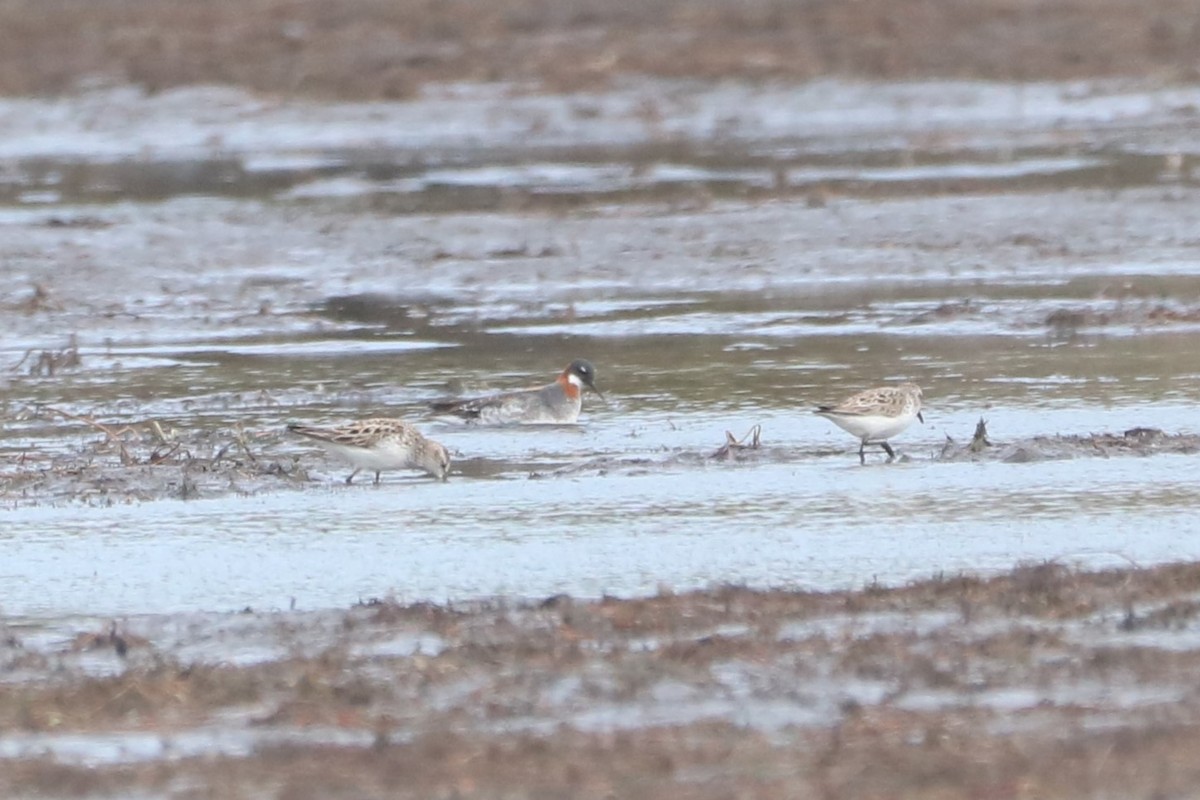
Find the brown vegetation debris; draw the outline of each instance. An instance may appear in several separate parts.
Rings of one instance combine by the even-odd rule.
[[[804,80],[830,75],[886,79],[949,78],[1032,81],[1120,75],[1196,79],[1200,36],[1197,8],[1190,0],[1132,3],[1110,0],[945,2],[932,5],[921,0],[814,0],[753,0],[699,4],[686,0],[499,0],[482,4],[473,0],[358,0],[349,4],[322,0],[244,0],[238,3],[185,3],[162,0],[110,0],[80,4],[77,0],[8,0],[0,5],[0,94],[62,93],[99,78],[156,91],[193,84],[228,84],[266,93],[361,99],[404,98],[431,82],[504,81],[555,91],[595,88],[622,74],[705,79]]]

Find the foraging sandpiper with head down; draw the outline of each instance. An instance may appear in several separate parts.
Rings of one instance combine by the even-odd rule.
[[[871,389],[853,395],[835,405],[819,406],[814,413],[827,418],[843,429],[860,439],[860,463],[865,463],[865,447],[869,444],[879,444],[888,455],[890,461],[895,458],[895,453],[887,440],[906,430],[915,419],[924,422],[921,411],[923,395],[920,388],[914,383],[908,382],[898,385]]]
[[[310,438],[331,453],[350,463],[355,468],[345,481],[349,485],[360,470],[366,469],[375,473],[375,484],[380,483],[380,471],[398,469],[420,469],[445,482],[452,459],[444,446],[424,436],[410,424],[398,419],[372,418],[330,428],[313,427],[299,424],[288,424],[288,431]]]
[[[468,399],[437,401],[430,406],[434,412],[455,415],[468,421],[486,424],[569,424],[577,422],[582,406],[582,391],[585,386],[607,402],[595,383],[595,369],[589,361],[577,358],[567,366],[553,383],[540,387]]]

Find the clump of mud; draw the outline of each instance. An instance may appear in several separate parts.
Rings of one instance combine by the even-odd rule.
[[[989,437],[986,420],[981,418],[970,442],[961,444],[948,437],[937,457],[940,461],[959,461],[992,460],[1010,463],[1021,463],[1051,459],[1125,456],[1147,456],[1161,454],[1193,454],[1200,451],[1200,435],[1182,433],[1170,434],[1153,427],[1135,427],[1120,433],[1107,432],[1078,435],[1037,436],[1010,441],[993,443]]]

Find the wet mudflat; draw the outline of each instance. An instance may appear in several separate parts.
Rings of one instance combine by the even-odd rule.
[[[1167,795],[1195,785],[1197,488],[1200,301],[1195,87],[1125,80],[1066,83],[700,83],[661,76],[613,79],[562,94],[519,84],[410,86],[406,102],[319,104],[214,88],[98,88],[56,100],[0,100],[0,270],[0,795],[177,797],[486,796],[892,796]],[[349,468],[283,432],[287,422],[328,423],[381,414],[407,417],[455,453],[448,484],[406,473],[344,486]],[[466,426],[426,415],[430,400],[545,382],[576,356],[593,360],[609,405],[588,396],[580,425],[534,430]],[[808,410],[870,385],[903,379],[924,387],[927,419],[893,441],[902,457],[890,465]]]
[[[197,789],[224,797],[620,797],[837,796],[872,797],[1177,796],[1195,786],[1200,664],[1197,617],[1200,571],[1193,565],[1083,573],[1048,563],[990,578],[942,577],[897,589],[873,587],[846,593],[760,592],[733,587],[631,600],[580,601],[557,595],[535,603],[400,604],[376,598],[342,611],[130,616],[114,626],[93,616],[6,624],[0,654],[5,679],[0,687],[0,788],[7,796],[192,796]]]
[[[1192,480],[1200,270],[1194,243],[1192,178],[1160,171],[1105,188],[1045,188],[975,177],[975,191],[897,197],[844,187],[817,203],[789,192],[760,200],[586,202],[582,208],[428,214],[373,210],[345,200],[194,198],[102,205],[21,206],[8,212],[10,263],[22,272],[5,300],[6,420],[3,440],[7,569],[29,589],[3,600],[10,614],[62,614],[86,607],[121,615],[151,607],[176,611],[338,607],[367,595],[443,601],[493,596],[644,594],[665,583],[679,590],[732,581],[760,588],[847,589],[871,580],[900,584],[939,571],[1007,569],[1021,559],[1065,559],[1074,564],[1108,566],[1114,553],[1147,564],[1197,557]],[[457,462],[446,486],[415,475],[387,474],[382,485],[343,486],[348,468],[283,432],[287,421],[323,423],[382,414],[405,416],[451,449]],[[429,400],[543,382],[579,355],[595,361],[609,405],[587,397],[582,425],[545,430],[481,429],[427,416]],[[887,466],[878,450],[860,467],[856,442],[808,410],[866,386],[908,378],[925,387],[927,418],[895,440],[903,459]],[[760,446],[714,458],[729,432],[740,438],[759,425]],[[986,419],[991,447],[969,448],[979,419]]]

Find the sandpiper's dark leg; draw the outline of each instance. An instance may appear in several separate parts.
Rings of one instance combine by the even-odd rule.
[[[859,457],[860,455],[860,465],[865,465],[865,454],[864,450],[866,443],[864,439],[860,444]]]
[[[352,482],[353,478],[357,475],[360,470],[356,468],[347,478],[345,482],[349,486]]]
[[[380,480],[380,471],[376,470],[378,471],[375,471],[375,477],[374,482],[376,485],[379,484]]]
[[[889,444],[885,441],[879,443],[887,453],[890,461],[895,460],[895,454],[893,450]]]

